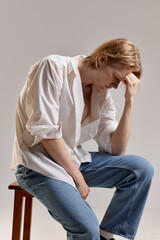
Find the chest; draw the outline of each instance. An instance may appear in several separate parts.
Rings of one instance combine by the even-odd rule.
[[[85,120],[86,119],[89,117],[90,117],[91,113],[91,96],[89,93],[88,95],[84,95],[84,103],[85,103],[82,117],[81,123],[83,123]]]

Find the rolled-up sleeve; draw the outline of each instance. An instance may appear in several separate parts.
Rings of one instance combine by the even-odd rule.
[[[108,152],[112,154],[111,141],[111,133],[113,133],[117,127],[118,125],[118,123],[116,119],[116,108],[115,108],[113,100],[109,91],[108,91],[105,97],[102,107],[99,126],[98,131],[95,137],[94,138],[95,141],[97,142],[99,151],[104,151]]]
[[[38,67],[29,74],[28,78],[28,82],[26,98],[26,111],[27,117],[26,128],[23,134],[24,139],[29,146],[33,146],[39,143],[42,139],[46,139],[59,138],[62,136],[62,122],[59,121],[59,117],[60,97],[63,83],[62,85],[63,80],[59,76],[57,69],[53,62],[48,60],[44,60],[39,63]]]

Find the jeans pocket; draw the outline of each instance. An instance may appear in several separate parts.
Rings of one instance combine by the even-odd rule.
[[[20,173],[23,172],[24,168],[24,166],[22,165],[18,165],[16,171],[16,173]]]
[[[15,175],[17,179],[18,183],[20,179],[21,181],[24,177],[24,166],[22,165],[18,165],[16,170]]]
[[[28,168],[25,168],[24,173],[26,177],[32,172],[34,171]]]

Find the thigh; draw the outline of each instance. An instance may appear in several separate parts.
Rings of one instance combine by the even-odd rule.
[[[83,175],[89,187],[107,187],[109,188],[118,187],[122,184],[130,181],[139,178],[144,172],[148,174],[152,173],[152,167],[148,160],[136,155],[113,155],[106,152],[91,152],[92,162],[86,163],[82,163],[79,169]]]
[[[46,206],[49,212],[54,219],[61,223],[66,230],[70,232],[83,231],[86,226],[90,223],[97,223],[98,221],[93,211],[89,205],[81,196],[78,190],[69,184],[58,180],[47,177],[27,168],[20,166],[16,173],[16,176],[20,186],[27,191],[36,197],[42,204]]]

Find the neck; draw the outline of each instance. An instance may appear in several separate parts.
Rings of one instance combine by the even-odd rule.
[[[94,82],[94,80],[92,72],[93,70],[89,67],[88,66],[87,61],[86,63],[82,57],[79,61],[78,66],[79,71],[81,78],[83,88],[84,87],[91,87],[91,86]]]

